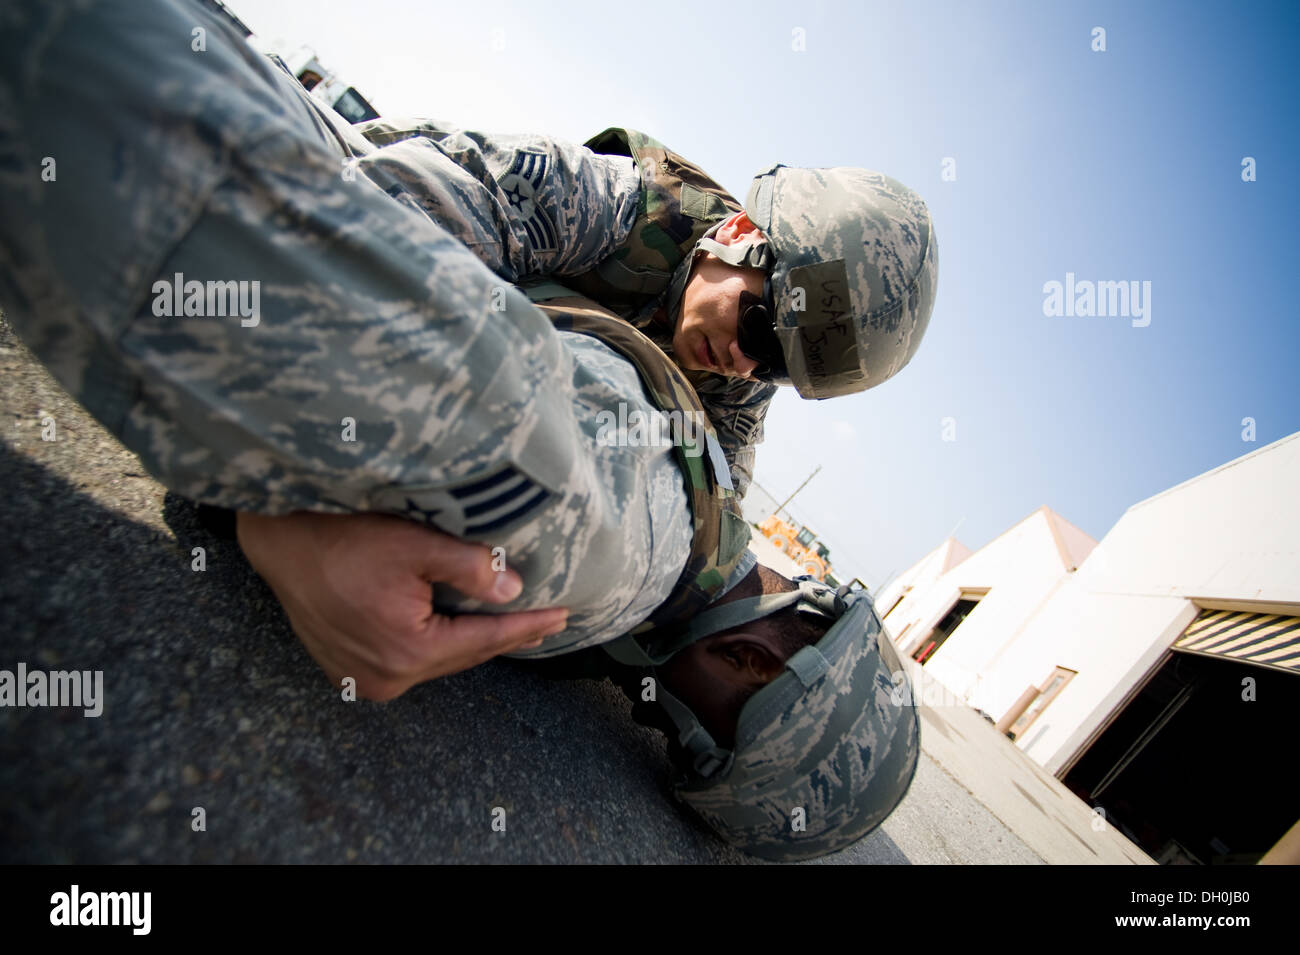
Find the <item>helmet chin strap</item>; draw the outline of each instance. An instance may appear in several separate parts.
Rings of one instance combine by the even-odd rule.
[[[707,779],[720,772],[725,775],[735,757],[733,751],[719,746],[711,735],[700,723],[691,710],[660,684],[657,690],[657,699],[678,729],[678,743],[690,757],[692,768],[702,777]]]
[[[794,605],[835,620],[847,610],[846,602],[832,588],[805,576],[797,580],[798,586],[795,590],[730,601],[710,608],[698,614],[684,630],[657,636],[653,633],[636,638],[628,635],[602,645],[608,654],[621,663],[636,666],[659,666],[683,649],[705,638],[752,622]]]
[[[801,601],[804,595],[801,589],[789,592],[739,600],[712,608],[699,614],[684,632],[659,645],[652,644],[644,649],[646,659],[664,662],[680,650],[703,638],[761,618]],[[674,695],[659,681],[656,697],[678,730],[678,743],[688,755],[695,773],[701,778],[708,779],[719,773],[725,775],[734,759],[734,752],[719,745],[692,710]],[[605,644],[612,656],[618,656],[610,645]]]
[[[611,657],[627,665],[657,667],[685,648],[704,638],[757,620],[792,606],[837,620],[851,607],[834,589],[809,577],[797,578],[798,587],[791,591],[731,601],[699,613],[685,630],[659,639],[635,639],[630,634],[601,646]],[[720,746],[689,707],[669,691],[662,681],[657,681],[657,700],[678,730],[678,743],[688,755],[693,769],[700,778],[709,779],[717,774],[726,775],[734,758],[734,751]],[[786,665],[799,673],[799,667],[793,658]]]
[[[665,311],[671,325],[675,330],[686,286],[692,273],[695,256],[702,251],[710,253],[728,265],[769,270],[775,262],[774,250],[766,237],[724,245],[713,238],[726,220],[717,223],[697,241],[695,248],[679,265],[671,281],[665,302]]]
[[[731,266],[763,269],[769,269],[774,257],[769,243],[764,239],[747,240],[727,245],[723,245],[710,236],[716,229],[697,240],[696,251],[707,251]]]

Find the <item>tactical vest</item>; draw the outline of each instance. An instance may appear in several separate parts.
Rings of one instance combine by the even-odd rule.
[[[697,166],[666,148],[658,141],[633,129],[609,128],[583,144],[597,153],[630,157],[638,164],[643,182],[637,218],[625,243],[586,274],[565,278],[565,286],[629,318],[667,289],[677,265],[694,249],[696,242],[717,222],[742,209],[742,205]]]
[[[669,597],[632,634],[682,627],[720,595],[730,575],[740,561],[749,539],[749,526],[741,514],[723,453],[700,399],[677,365],[651,340],[609,310],[561,285],[549,281],[522,287],[534,303],[546,313],[557,330],[577,332],[596,338],[632,363],[656,406],[668,413],[674,425],[673,450],[683,473],[695,529],[689,558]],[[678,422],[694,421],[694,428],[677,427]]]

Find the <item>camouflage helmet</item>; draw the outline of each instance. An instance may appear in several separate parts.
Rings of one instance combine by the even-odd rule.
[[[932,220],[925,202],[915,192],[883,173],[848,167],[805,169],[774,165],[754,178],[745,203],[746,213],[767,239],[767,249],[722,246],[708,234],[697,245],[731,264],[770,269],[768,308],[785,362],[760,377],[794,386],[802,397],[821,399],[866,390],[890,378],[911,360],[927,327],[937,290],[937,244]]]
[[[805,576],[796,579],[797,590],[720,604],[698,615],[684,632],[659,638],[626,636],[605,647],[612,657],[629,665],[658,666],[692,643],[790,607],[834,620],[817,644],[804,647],[786,661],[785,671],[753,695],[741,709],[733,750],[721,748],[688,707],[657,681],[655,702],[678,732],[680,775],[673,792],[726,841],[751,854],[774,861],[796,861],[825,855],[845,848],[871,832],[893,811],[908,790],[919,760],[919,719],[898,658],[866,592],[847,594]]]

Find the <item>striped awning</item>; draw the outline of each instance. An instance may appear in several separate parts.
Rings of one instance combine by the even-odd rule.
[[[1212,656],[1217,656],[1300,674],[1300,617],[1265,613],[1203,609],[1173,645],[1172,649]]]

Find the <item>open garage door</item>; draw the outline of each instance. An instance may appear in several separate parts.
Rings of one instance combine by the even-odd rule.
[[[1225,658],[1300,674],[1300,617],[1240,611],[1203,609],[1171,648],[1177,651]]]
[[[1297,665],[1300,617],[1283,614],[1202,608],[1162,661],[1061,779],[1066,785],[1160,863],[1248,864],[1260,860],[1296,822],[1293,755],[1287,743],[1295,726],[1300,725],[1300,669]]]

